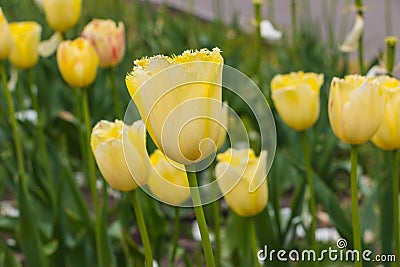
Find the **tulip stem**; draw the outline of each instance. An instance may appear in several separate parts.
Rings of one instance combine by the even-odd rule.
[[[30,238],[28,244],[20,244],[24,252],[27,252],[25,261],[30,264],[40,266],[46,266],[44,255],[41,249],[42,244],[40,238],[36,218],[32,212],[30,197],[27,181],[27,176],[24,163],[24,155],[19,134],[18,133],[18,127],[15,115],[15,109],[13,100],[7,84],[7,78],[5,64],[4,62],[0,61],[0,68],[4,93],[6,98],[9,112],[9,116],[17,161],[18,167],[18,175],[15,176],[15,180],[17,187],[17,196],[19,205],[20,215],[18,224],[21,235],[29,234]],[[31,225],[27,226],[23,223],[28,223]],[[30,249],[30,251],[26,250]]]
[[[395,59],[395,54],[396,50],[395,49],[398,41],[396,37],[393,36],[389,36],[385,38],[386,46],[387,46],[386,57],[386,71],[388,75],[392,76],[393,74],[394,65]]]
[[[391,155],[392,161],[392,168],[393,190],[393,205],[394,213],[393,211],[394,219],[394,243],[395,253],[396,259],[400,259],[400,247],[399,218],[399,204],[398,200],[399,190],[399,171],[398,167],[399,155],[399,150],[398,149],[394,150],[393,150]]]
[[[293,47],[295,47],[297,42],[297,0],[291,0],[291,15],[292,33],[292,39]]]
[[[32,101],[32,105],[37,114],[37,127],[38,133],[39,149],[42,159],[45,175],[47,178],[47,182],[42,183],[47,189],[52,205],[55,205],[56,201],[55,192],[56,192],[51,173],[50,163],[46,146],[46,142],[44,132],[44,124],[42,115],[40,111],[37,94],[34,90],[34,87],[31,75],[31,70],[27,68],[26,73],[28,85],[31,96]]]
[[[82,124],[83,124],[82,119],[81,101],[80,92],[81,89],[73,89],[74,96],[75,100],[75,109],[76,115],[78,119],[79,142],[83,164],[86,168],[86,162],[87,158],[86,154],[85,139]],[[87,170],[85,170],[85,173],[87,173]]]
[[[315,234],[317,226],[316,210],[315,195],[313,182],[312,175],[312,171],[309,147],[308,145],[307,136],[305,130],[300,133],[301,135],[302,144],[303,148],[304,160],[306,167],[306,173],[309,191],[310,194],[309,205],[311,217],[310,233],[310,242],[313,249],[316,249],[316,243]]]
[[[114,108],[115,115],[116,115],[118,119],[122,119],[121,106],[118,94],[118,91],[115,80],[114,68],[110,67],[108,70],[109,77],[111,85],[112,92],[113,96]]]
[[[175,207],[174,210],[175,210],[174,227],[173,245],[171,255],[170,262],[170,266],[174,266],[175,261],[175,257],[178,245],[179,237],[180,222],[179,207]]]
[[[14,144],[17,160],[19,175],[22,184],[26,184],[26,172],[24,162],[24,157],[22,148],[19,137],[18,130],[17,122],[15,116],[15,109],[11,94],[8,88],[6,71],[4,62],[0,62],[2,80],[4,93],[5,95],[9,111],[9,116],[13,138]]]
[[[214,234],[215,238],[214,242],[215,246],[215,250],[216,266],[220,266],[221,262],[221,258],[220,239],[220,208],[218,200],[215,200],[211,205],[213,214],[214,224]],[[214,170],[215,169],[213,164],[209,167],[210,173],[210,183],[214,182],[215,181]],[[217,196],[218,190],[216,185],[215,188],[215,197]]]
[[[358,41],[358,54],[360,73],[361,75],[364,74],[364,67],[363,48],[363,33],[361,33],[361,34]],[[364,17],[364,8],[363,1],[361,0],[355,0],[356,4],[357,12],[363,19]]]
[[[144,248],[145,254],[145,258],[146,266],[151,267],[149,266],[153,266],[153,259],[152,252],[149,239],[148,234],[141,207],[138,198],[136,190],[131,191],[131,199],[139,230],[142,241]]]
[[[214,257],[211,244],[204,213],[202,206],[201,199],[196,176],[196,172],[187,172],[188,179],[191,191],[192,201],[193,201],[194,209],[200,232],[204,252],[206,261],[206,267],[215,267]]]
[[[352,210],[352,216],[353,238],[353,248],[361,253],[362,246],[361,245],[361,240],[360,223],[359,216],[358,193],[358,177],[357,173],[358,149],[358,145],[351,145],[351,188]],[[362,267],[362,260],[354,262],[356,267]]]
[[[91,123],[89,110],[88,103],[87,89],[82,89],[82,104],[83,118],[85,126],[85,137],[84,135],[86,147],[85,145],[86,156],[88,167],[88,175],[89,187],[91,192],[93,204],[96,208],[98,205],[98,193],[96,187],[96,174],[94,161],[92,153],[90,153],[91,149],[90,148]]]
[[[254,267],[259,267],[261,266],[258,260],[258,244],[256,231],[255,226],[254,217],[249,217],[248,220],[250,234],[251,242],[254,258]]]
[[[98,197],[98,192],[96,186],[96,172],[93,154],[89,152],[91,151],[90,145],[91,123],[88,103],[87,88],[84,89],[82,89],[82,108],[84,120],[85,128],[85,147],[87,159],[88,177],[89,187],[91,192],[93,204],[95,210],[96,220],[95,222],[96,226],[95,236],[96,242],[97,257],[98,265],[102,267],[108,266],[109,262],[109,252],[106,247],[107,238],[105,237],[103,231],[105,227],[103,224],[105,219],[102,213]],[[105,202],[102,204],[105,205]]]

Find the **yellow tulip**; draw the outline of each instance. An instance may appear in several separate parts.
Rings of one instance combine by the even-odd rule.
[[[229,117],[228,111],[229,111],[227,103],[224,104],[222,111],[222,117],[221,126],[223,127],[219,132],[219,134],[216,143],[216,148],[219,149],[224,145],[226,138],[228,129]]]
[[[88,86],[93,83],[95,79],[99,61],[98,56],[95,50],[91,44],[86,40],[82,38],[78,38],[72,41],[65,41],[60,44],[57,51],[57,61],[59,69],[63,78],[70,86],[79,88],[83,88]]]
[[[156,150],[150,157],[150,161],[153,167],[153,169],[151,173],[148,181],[148,185],[151,191],[156,197],[158,199],[168,204],[176,206],[181,204],[189,198],[190,194],[190,190],[187,175],[185,171],[184,165],[174,162],[167,158],[160,150]]]
[[[100,67],[111,67],[115,66],[121,62],[125,53],[125,33],[124,24],[120,21],[117,26],[115,22],[111,20],[94,19],[85,27],[82,33],[82,37],[90,41],[95,48],[99,56],[100,62]]]
[[[117,190],[124,191],[130,191],[136,189],[138,185],[142,185],[146,183],[148,178],[148,164],[145,140],[145,128],[142,121],[137,121],[131,125],[125,125],[122,121],[116,120],[115,123],[103,120],[96,124],[92,131],[91,138],[91,147],[98,166],[104,178],[111,187]],[[126,159],[125,155],[129,156]]]
[[[37,63],[39,58],[38,49],[39,44],[41,37],[42,27],[38,23],[31,21],[27,21],[21,22],[10,23],[10,27],[13,43],[13,44],[9,58],[10,62],[16,67],[22,69],[27,69],[33,67]]]
[[[248,217],[253,216],[261,212],[266,207],[268,198],[268,191],[266,175],[267,167],[267,151],[262,151],[259,157],[256,157],[252,149],[235,150],[230,148],[225,152],[217,155],[218,164],[216,166],[215,171],[217,182],[221,192],[224,196],[224,198],[232,210],[239,215],[243,217]],[[252,184],[260,184],[259,188],[252,188]]]
[[[333,131],[338,138],[349,144],[361,144],[367,142],[377,131],[382,121],[384,112],[384,105],[385,99],[379,89],[377,82],[373,79],[357,75],[349,75],[343,79],[333,78],[331,85],[329,99],[329,105],[328,109],[330,122]]]
[[[320,100],[319,93],[324,79],[322,74],[297,72],[284,75],[277,75],[272,79],[271,84],[272,98],[279,114],[285,123],[292,128],[298,131],[303,131],[313,126],[319,117],[320,109]]]
[[[371,140],[376,146],[382,149],[387,150],[392,150],[400,148],[400,83],[398,79],[392,78],[388,76],[381,76],[377,78],[377,80],[379,85],[385,96],[386,102],[385,106],[385,110],[383,120],[378,130]]]
[[[12,44],[12,38],[11,33],[8,22],[3,13],[1,7],[0,8],[0,56],[0,60],[3,60],[7,58],[11,50]]]
[[[173,160],[182,164],[189,164],[200,161],[215,152],[218,136],[222,129],[222,77],[223,59],[218,48],[211,50],[203,49],[196,51],[186,51],[181,55],[172,57],[156,56],[135,61],[135,66],[132,72],[126,76],[126,84],[130,94],[137,107],[142,118],[151,136],[160,150]]]
[[[46,19],[50,27],[56,31],[60,32],[64,32],[68,30],[74,26],[77,22],[79,18],[81,11],[82,0],[44,0],[43,4],[46,17]]]

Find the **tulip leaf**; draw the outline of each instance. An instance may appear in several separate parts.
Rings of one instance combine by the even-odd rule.
[[[13,253],[5,244],[1,243],[0,244],[0,266],[11,267],[21,267],[21,265],[17,260]]]
[[[32,211],[31,203],[30,199],[30,195],[26,186],[22,181],[21,176],[17,185],[18,192],[17,195],[18,199],[20,215],[18,224],[17,229],[18,243],[22,248],[24,252],[25,258],[28,265],[26,266],[47,266],[45,255],[43,250],[40,238],[36,215]]]
[[[314,171],[313,173],[313,181],[315,189],[316,198],[324,207],[326,211],[330,216],[331,224],[336,228],[343,238],[346,238],[351,243],[352,237],[352,227],[350,222],[343,209],[340,205],[340,201],[332,191]],[[305,166],[298,160],[294,158],[287,154],[284,154],[292,164],[301,171],[305,173]]]

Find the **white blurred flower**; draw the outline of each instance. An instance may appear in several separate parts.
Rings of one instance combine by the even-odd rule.
[[[377,77],[382,75],[386,75],[387,73],[387,71],[385,67],[378,65],[374,65],[376,66],[371,67],[369,71],[367,72],[366,77]]]
[[[37,5],[41,12],[42,11],[44,10],[44,7],[43,0],[34,0],[35,4]]]
[[[340,236],[336,229],[331,227],[322,227],[324,228],[320,228],[316,229],[315,235],[316,239],[318,242],[327,243],[333,241],[337,242],[336,241],[340,238]]]
[[[193,239],[196,241],[200,241],[202,240],[198,224],[197,220],[196,220],[192,222],[192,231]],[[209,237],[211,242],[213,242],[214,238],[214,235],[210,233],[209,232]]]
[[[30,110],[27,110],[15,112],[15,118],[20,121],[28,121],[34,124],[36,124],[38,119],[37,112],[34,110],[28,109]]]
[[[61,34],[62,33],[56,32],[49,38],[50,39],[40,42],[38,49],[40,56],[44,57],[48,57],[54,54],[58,47],[61,42],[62,42],[63,38]]]
[[[342,52],[349,53],[353,52],[358,49],[358,41],[363,32],[364,28],[364,20],[362,16],[358,15],[357,15],[352,29],[348,34],[345,39],[344,43],[339,47]]]
[[[9,201],[4,201],[0,203],[0,215],[3,216],[13,218],[18,218],[20,214],[18,209],[13,206]]]
[[[282,37],[282,32],[275,29],[271,22],[268,20],[263,20],[260,24],[260,33],[263,38],[269,41],[276,41],[281,39]]]

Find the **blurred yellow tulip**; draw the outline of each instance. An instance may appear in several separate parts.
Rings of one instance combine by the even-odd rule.
[[[121,121],[117,120],[113,123],[108,121],[102,120],[93,128],[91,136],[91,147],[98,166],[104,178],[111,187],[117,190],[124,191],[130,191],[136,189],[138,185],[142,185],[146,183],[148,178],[148,165],[145,136],[145,128],[142,121],[137,121],[131,125],[126,125]]]
[[[207,157],[215,151],[216,146],[220,131],[223,131],[222,124],[222,77],[223,59],[218,48],[214,48],[211,52],[205,48],[198,51],[186,51],[181,55],[172,57],[156,56],[135,61],[133,71],[126,76],[126,84],[130,94],[137,107],[142,118],[151,136],[160,150],[173,160],[182,164],[191,164]]]
[[[37,63],[39,58],[38,49],[41,37],[42,27],[38,23],[31,21],[27,21],[21,22],[10,23],[10,27],[13,43],[9,57],[10,62],[16,67],[22,69],[27,69],[33,67]]]
[[[99,56],[100,62],[100,67],[111,67],[115,66],[121,62],[125,53],[125,31],[124,24],[120,21],[117,26],[114,21],[110,20],[94,19],[87,25],[85,27],[82,33],[82,37],[90,41],[95,48]]]
[[[68,30],[74,26],[77,22],[79,18],[81,11],[82,0],[44,0],[43,4],[47,21],[50,27],[56,31],[60,32],[64,32]]]
[[[379,85],[385,96],[386,103],[385,106],[385,110],[383,120],[378,130],[371,140],[376,146],[382,149],[387,150],[392,150],[400,148],[400,83],[398,79],[392,78],[388,76],[381,76],[377,78],[377,80]]]
[[[272,79],[271,84],[272,98],[279,114],[285,123],[292,128],[298,131],[303,131],[313,126],[319,117],[320,109],[320,98],[319,94],[324,78],[322,74],[298,72],[294,72],[284,75],[277,75]]]
[[[60,44],[57,51],[57,59],[58,67],[60,71],[63,78],[70,86],[80,88],[84,88],[90,85],[95,80],[99,61],[98,56],[95,50],[91,44],[86,40],[82,38],[78,38],[72,41],[65,41]]]
[[[0,8],[0,56],[0,60],[4,60],[8,57],[12,47],[12,38],[11,33],[8,22],[3,13],[1,7]]]
[[[385,98],[379,89],[378,83],[372,78],[368,78],[357,75],[348,75],[343,79],[333,78],[331,85],[329,99],[329,104],[328,108],[330,123],[333,131],[338,138],[344,142],[355,145],[367,142],[377,131],[383,119]]]
[[[150,161],[153,167],[153,169],[151,173],[148,181],[148,185],[151,191],[156,197],[156,198],[165,203],[176,206],[181,204],[189,198],[190,194],[190,190],[187,176],[184,165],[174,162],[167,158],[160,150],[156,150],[150,157]]]
[[[217,149],[219,149],[224,145],[227,135],[229,119],[229,109],[227,103],[225,103],[222,109],[222,117],[221,126],[223,127],[220,131],[217,139],[216,144]]]
[[[216,179],[221,192],[224,196],[224,198],[232,210],[242,217],[248,217],[253,216],[261,212],[266,207],[268,199],[268,191],[266,175],[267,175],[267,151],[262,151],[259,157],[256,157],[252,149],[248,149],[238,150],[230,148],[225,152],[217,155],[218,162],[215,169]],[[252,188],[252,184],[261,184],[258,188]]]

